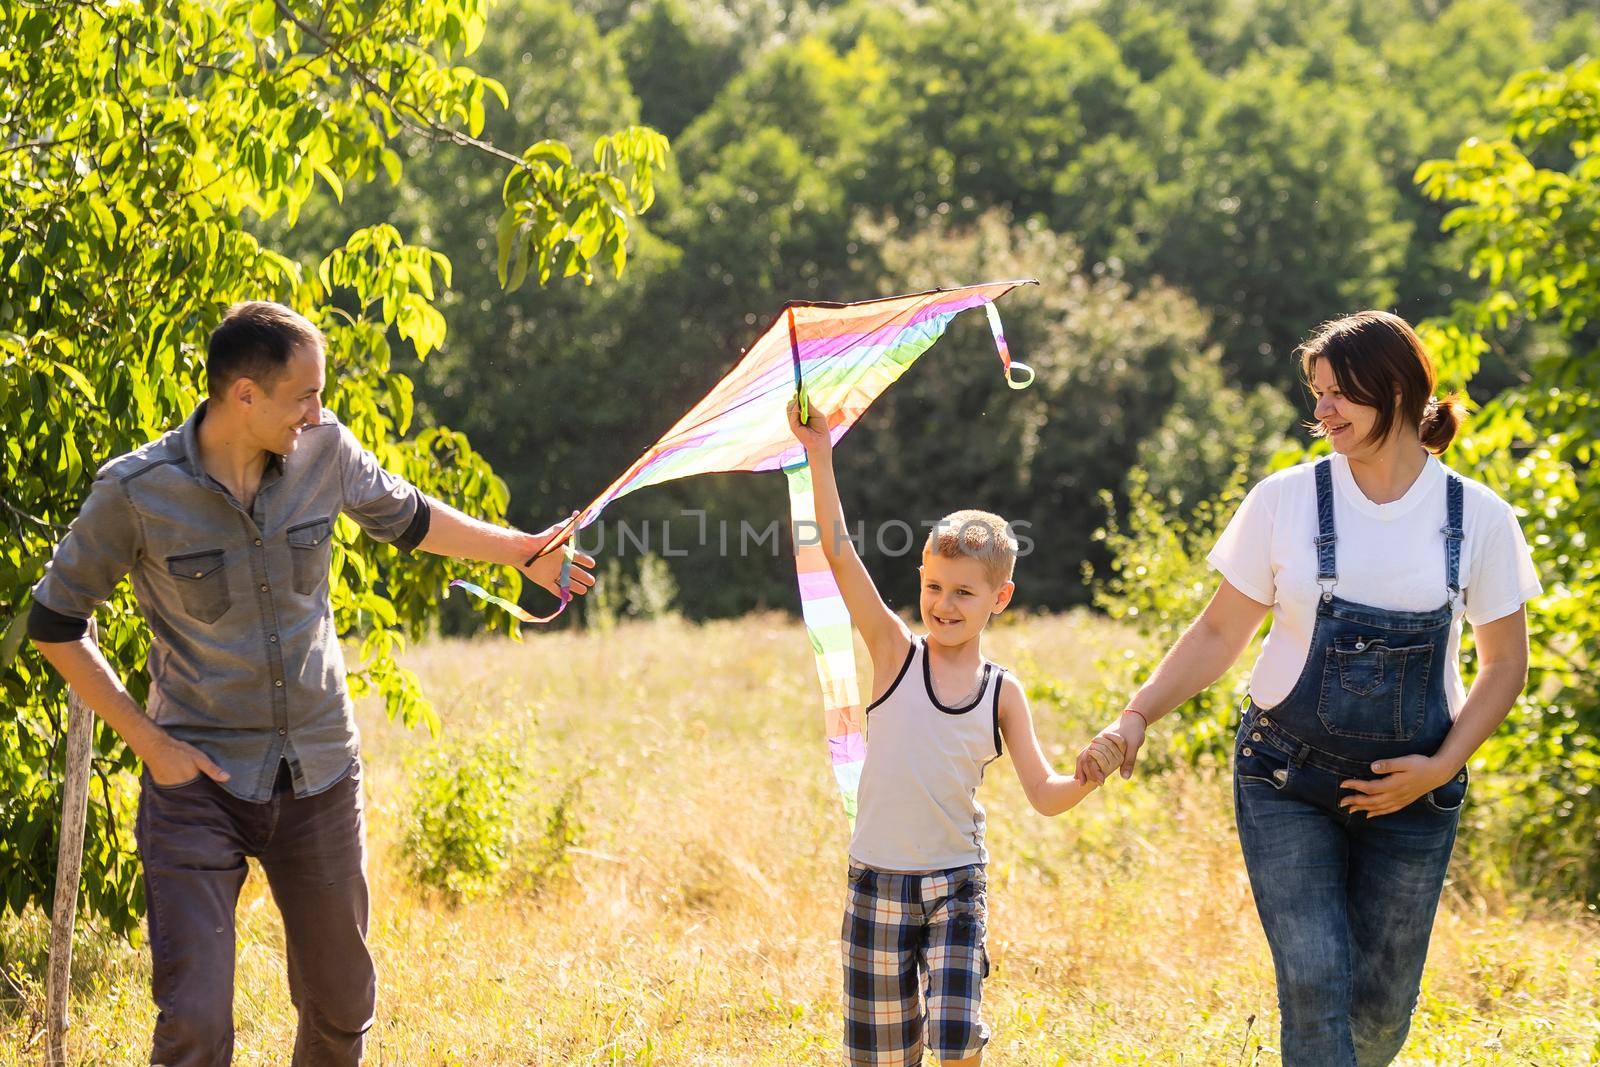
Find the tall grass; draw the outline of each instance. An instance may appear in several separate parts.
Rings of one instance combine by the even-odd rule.
[[[536,634],[524,643],[439,641],[410,654],[452,735],[513,741],[552,778],[584,766],[583,837],[567,878],[457,907],[413,884],[402,855],[415,754],[434,742],[385,722],[377,708],[363,707],[374,913],[371,942],[382,982],[370,1064],[830,1064],[839,1060],[838,947],[846,837],[821,742],[822,727],[809,653],[799,624],[776,615],[701,626],[675,621],[620,624],[610,635]],[[1032,814],[1005,760],[991,768],[983,794],[990,813],[992,978],[986,986],[992,1065],[1275,1064],[1276,1021],[1270,965],[1234,839],[1226,771],[1184,768],[1110,787],[1054,821]],[[1600,924],[1593,915],[1528,904],[1516,895],[1479,899],[1450,886],[1438,922],[1407,1064],[1586,1064],[1600,1059]],[[988,653],[1035,685],[1038,731],[1059,765],[1091,734],[1092,664],[1128,640],[1124,628],[1084,616],[1011,618],[988,637]],[[143,1063],[152,1020],[144,952],[91,935],[79,939],[73,1041],[80,1063]],[[281,929],[262,878],[252,876],[241,904],[236,1064],[284,1064],[294,1025],[283,973]],[[44,920],[0,926],[0,1065],[37,1062]]]

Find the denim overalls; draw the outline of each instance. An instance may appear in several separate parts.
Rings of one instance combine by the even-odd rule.
[[[1376,777],[1369,766],[1375,760],[1437,751],[1452,726],[1444,686],[1454,607],[1459,600],[1464,488],[1458,476],[1448,475],[1445,527],[1447,599],[1438,609],[1420,612],[1383,610],[1338,598],[1331,465],[1325,458],[1316,465],[1318,583],[1322,590],[1306,663],[1290,694],[1274,708],[1262,710],[1247,701],[1236,745],[1235,804],[1242,851],[1276,970],[1284,1067],[1370,1067],[1390,1063],[1405,1041],[1467,785],[1466,771],[1401,811],[1373,819],[1339,808],[1343,779]]]

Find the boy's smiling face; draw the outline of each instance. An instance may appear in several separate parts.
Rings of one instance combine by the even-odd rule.
[[[920,614],[930,640],[953,647],[977,638],[992,615],[1002,611],[1010,601],[1015,587],[1013,582],[1007,581],[998,586],[991,583],[982,562],[966,556],[952,558],[924,552],[920,569]]]

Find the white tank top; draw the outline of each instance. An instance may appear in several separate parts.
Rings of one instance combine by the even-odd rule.
[[[986,766],[1001,754],[998,706],[1003,669],[986,661],[977,695],[958,707],[943,705],[934,694],[924,638],[916,638],[890,689],[866,709],[867,752],[859,786],[857,818],[848,854],[854,862],[885,871],[930,871],[986,863],[985,813],[975,794]]]

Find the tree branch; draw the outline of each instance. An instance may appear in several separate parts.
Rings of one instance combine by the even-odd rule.
[[[0,494],[0,505],[10,512],[16,517],[29,522],[43,529],[64,533],[68,531],[68,527],[40,519],[22,510],[15,504],[4,496]]]
[[[440,124],[418,110],[415,106],[392,96],[381,87],[362,66],[346,54],[336,42],[330,40],[288,8],[284,0],[274,0],[275,5],[281,14],[293,22],[301,31],[319,43],[342,62],[347,72],[356,79],[370,92],[384,101],[402,123],[416,132],[436,141],[474,148],[502,161],[518,167],[526,168],[527,164],[522,158],[497,147],[491,143]],[[409,117],[401,111],[402,107],[409,109],[415,117]]]

